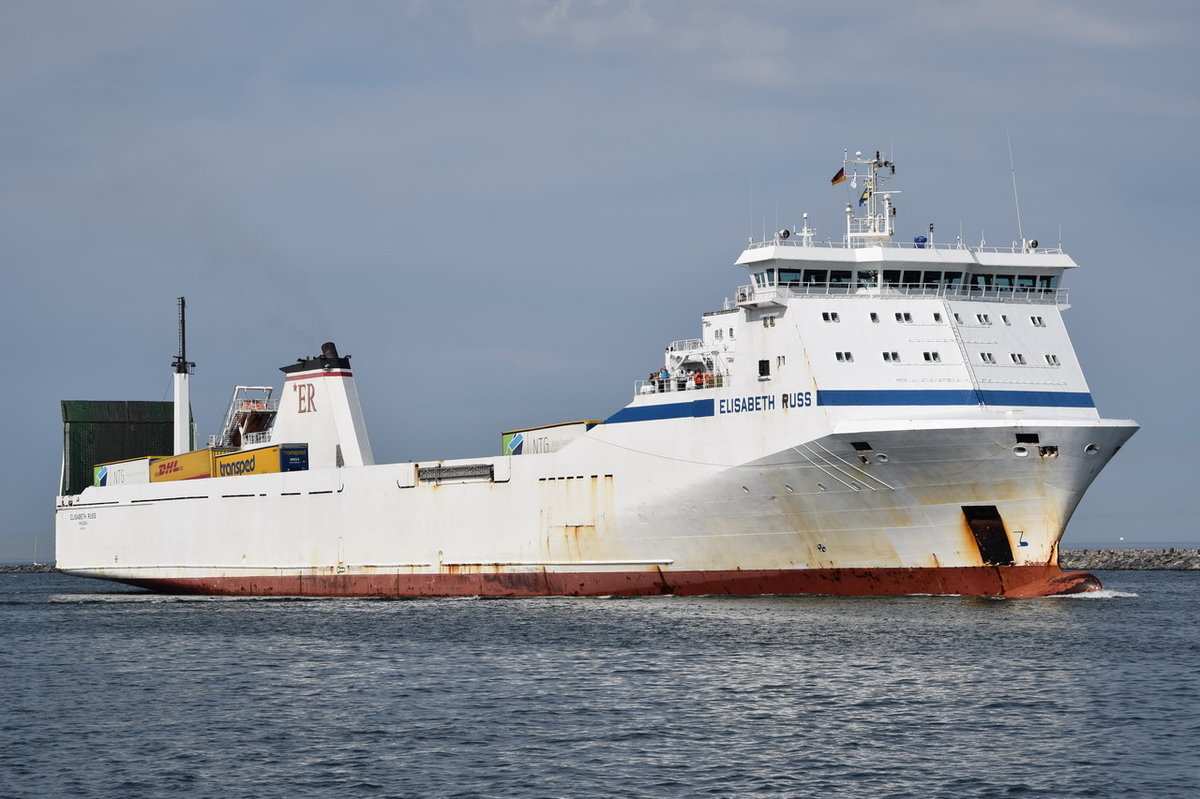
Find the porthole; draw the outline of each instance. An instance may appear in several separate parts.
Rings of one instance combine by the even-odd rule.
[[[784,483],[784,488],[789,492],[794,492],[794,488],[789,484]]]
[[[826,491],[827,490],[825,485],[819,482],[817,484],[818,489],[822,491]]]
[[[876,456],[876,460],[880,463],[885,463],[889,461],[889,457],[883,453],[878,453]]]
[[[748,487],[743,485],[741,488],[742,488],[743,492],[747,493],[751,492],[750,491]]]
[[[1094,443],[1089,443],[1084,449],[1084,454],[1091,456],[1097,455],[1100,453],[1100,449],[1098,445]]]
[[[1012,450],[1014,455],[1018,457],[1027,457],[1029,453],[1028,447],[1023,446],[1019,445],[1018,446],[1014,446]]]

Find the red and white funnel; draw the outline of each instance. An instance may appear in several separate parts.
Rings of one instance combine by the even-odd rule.
[[[308,443],[310,469],[371,465],[374,461],[350,364],[350,356],[340,357],[333,342],[322,344],[321,355],[313,358],[300,358],[296,363],[280,368],[286,375],[285,382],[271,436],[272,443]]]

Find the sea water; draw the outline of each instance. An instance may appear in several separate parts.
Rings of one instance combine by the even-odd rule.
[[[1107,572],[1104,592],[1071,598],[996,600],[948,597],[860,598],[811,597],[462,600],[245,599],[165,597],[106,583],[52,575],[0,575],[0,797],[758,797],[1200,797],[1200,573]]]

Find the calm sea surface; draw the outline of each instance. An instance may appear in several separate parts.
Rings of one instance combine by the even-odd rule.
[[[0,575],[0,797],[622,797],[761,796],[864,797],[1200,797],[1200,573],[1101,572],[1108,591],[1080,598],[1009,601],[953,598],[674,598],[478,600],[310,600],[173,598],[57,575]]]

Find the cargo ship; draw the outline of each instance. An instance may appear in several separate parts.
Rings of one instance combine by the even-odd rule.
[[[282,388],[239,386],[210,449],[191,452],[184,348],[176,359],[175,453],[104,464],[106,480],[58,496],[56,518],[57,567],[64,573],[183,593],[379,597],[704,594],[939,594],[1034,597],[1098,589],[1094,575],[1060,570],[1057,551],[1068,522],[1092,480],[1138,428],[1132,420],[1101,419],[1063,323],[1069,300],[1062,278],[1078,265],[1059,248],[1024,239],[1003,247],[932,241],[932,232],[897,241],[891,160],[848,153],[832,183],[853,185],[840,241],[820,241],[808,223],[750,242],[735,263],[746,275],[719,308],[701,314],[698,335],[669,343],[660,370],[633,382],[629,403],[605,418],[503,431],[498,454],[465,459],[376,464],[349,360],[331,344],[282,368]]]

